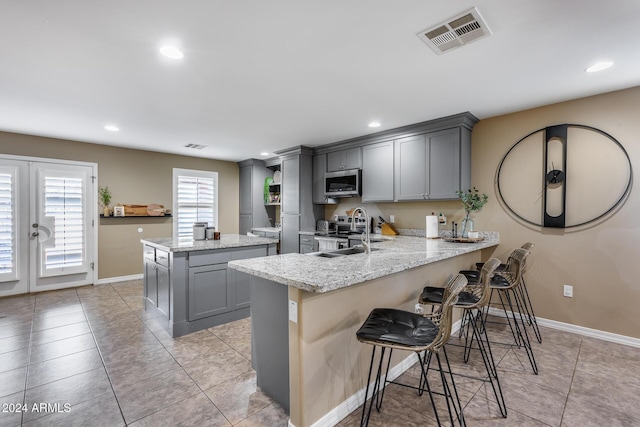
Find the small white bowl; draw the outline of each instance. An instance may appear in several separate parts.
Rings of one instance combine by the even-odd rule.
[[[468,232],[468,237],[473,239],[478,238],[480,237],[480,233],[477,231],[472,231]]]

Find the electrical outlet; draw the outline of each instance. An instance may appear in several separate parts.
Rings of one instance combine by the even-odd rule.
[[[293,301],[294,300],[290,300],[288,301],[289,313],[289,320],[292,322],[297,323],[298,321],[298,307],[297,302]]]
[[[395,215],[390,215],[389,223],[390,221],[390,223],[394,223],[395,221]]]
[[[573,286],[571,285],[564,285],[564,291],[563,295],[566,297],[573,297]]]

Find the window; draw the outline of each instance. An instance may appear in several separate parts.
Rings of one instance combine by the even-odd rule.
[[[15,168],[2,168],[0,171],[0,281],[16,280],[18,278],[15,254],[16,256],[16,243],[15,186],[16,171]]]
[[[45,248],[44,257],[44,269],[66,269],[83,265],[84,257],[84,228],[83,193],[84,183],[82,178],[74,178],[66,176],[44,176],[44,216],[54,218],[54,246]]]
[[[218,206],[217,202],[218,190],[218,176],[217,172],[202,171],[181,169],[173,169],[173,188],[174,236],[180,240],[191,240],[193,236],[192,227],[195,222],[207,222],[209,226],[218,227]]]

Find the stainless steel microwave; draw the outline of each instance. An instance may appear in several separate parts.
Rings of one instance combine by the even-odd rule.
[[[353,169],[341,171],[324,173],[324,182],[325,196],[333,198],[338,197],[351,197],[360,195],[361,185],[361,169]]]

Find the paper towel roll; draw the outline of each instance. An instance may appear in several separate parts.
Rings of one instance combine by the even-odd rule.
[[[438,223],[438,216],[426,216],[426,237],[429,238],[438,238],[439,236]]]

